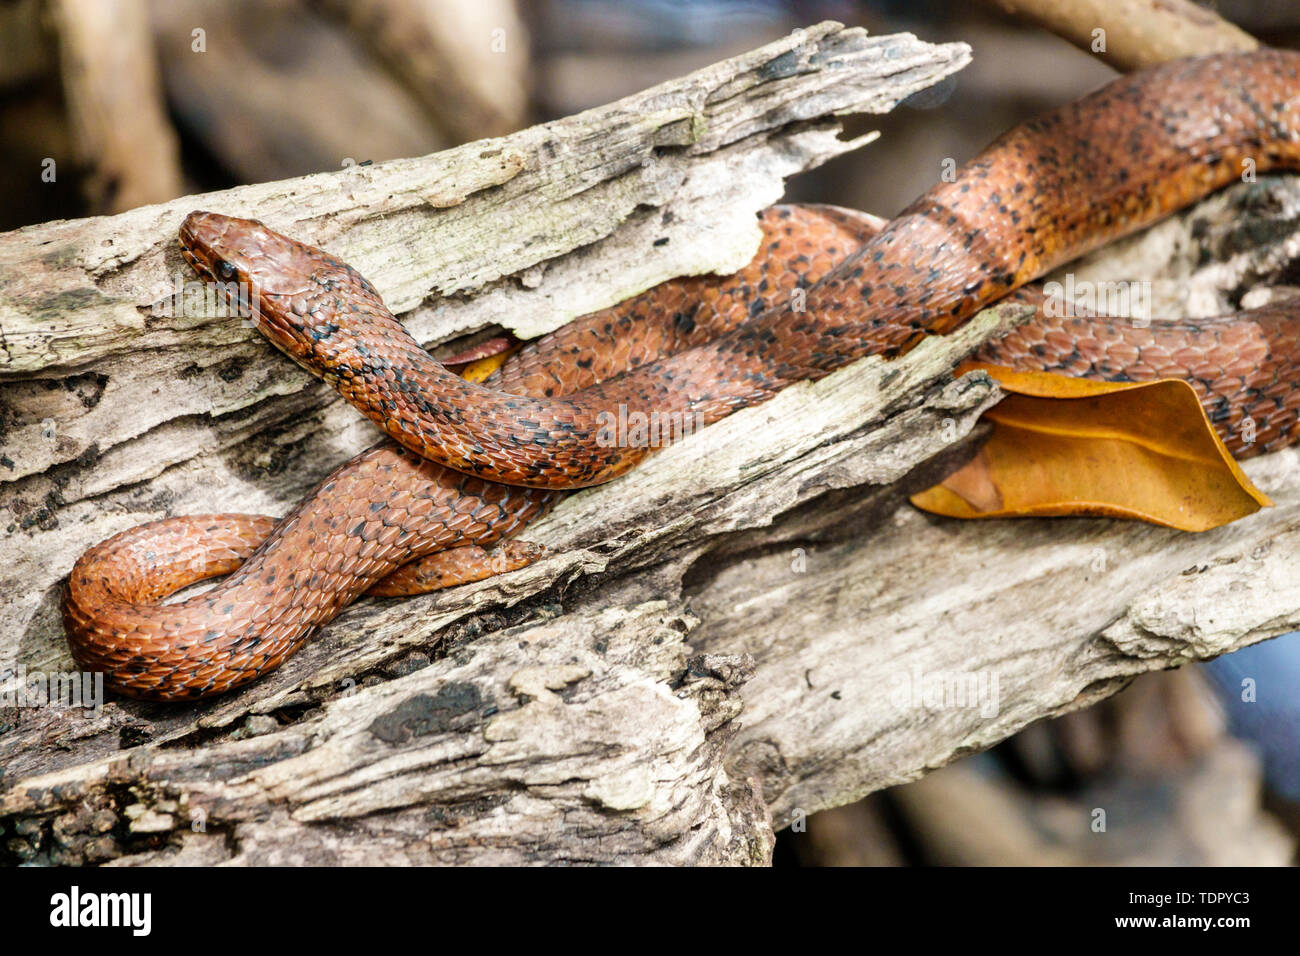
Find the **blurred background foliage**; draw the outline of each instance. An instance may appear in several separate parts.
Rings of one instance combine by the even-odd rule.
[[[936,0],[300,0],[6,0],[0,3],[0,228],[118,211],[179,196],[430,152],[581,111],[776,39],[798,27],[831,18],[881,33],[908,31],[930,41],[964,40],[975,50],[970,67],[885,117],[849,121],[849,134],[880,128],[878,142],[790,182],[788,199],[837,203],[889,217],[931,185],[944,157],[964,161],[1006,127],[1078,96],[1113,77],[1111,68],[1041,29],[1018,22],[989,3]],[[1300,637],[1291,634],[1198,668],[1148,675],[1097,707],[1034,725],[995,748],[902,786],[812,817],[781,833],[776,862],[802,865],[958,863],[1262,864],[1291,862],[1300,825]],[[1300,39],[1300,7],[1291,0],[1220,0],[1213,9],[1265,42],[1294,47]],[[1104,809],[1110,839],[1098,839],[1088,824]]]

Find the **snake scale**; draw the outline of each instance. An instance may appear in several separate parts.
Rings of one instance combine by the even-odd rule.
[[[637,464],[650,449],[599,440],[603,413],[619,408],[693,415],[704,424],[765,400],[790,383],[819,378],[865,355],[899,356],[925,335],[948,332],[981,308],[1012,293],[1039,302],[1025,283],[1114,238],[1137,230],[1239,178],[1247,159],[1259,170],[1300,168],[1300,53],[1265,50],[1176,61],[1116,80],[1096,92],[1011,130],[877,231],[866,217],[830,207],[775,207],[761,216],[764,239],[756,260],[735,277],[677,279],[529,344],[484,384],[471,384],[440,366],[408,335],[364,277],[329,254],[278,234],[259,222],[203,212],[189,214],[179,231],[184,257],[204,279],[251,289],[257,326],[276,346],[337,389],[390,437],[339,468],[284,518],[217,514],[163,519],[122,532],[83,554],[70,573],[62,610],[73,656],[119,692],[148,699],[183,700],[230,690],[278,666],[351,601],[363,594],[410,594],[487,576],[534,561],[539,549],[509,538],[552,506],[565,490],[606,482]],[[1121,319],[1036,316],[977,356],[1000,365],[1120,380],[1189,379],[1228,446],[1241,455],[1281,447],[1300,435],[1300,339],[1296,314],[1284,305],[1217,318],[1137,325]],[[162,600],[190,582],[225,574],[212,589],[176,604]],[[1256,424],[1256,441],[1243,445],[1236,427],[1248,415]]]

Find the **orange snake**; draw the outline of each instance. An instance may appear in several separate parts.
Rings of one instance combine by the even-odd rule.
[[[484,386],[468,383],[440,366],[406,333],[365,278],[329,254],[277,234],[261,223],[197,211],[185,219],[180,235],[185,259],[209,281],[240,283],[260,329],[278,348],[326,380],[391,437],[338,469],[282,520],[241,514],[169,518],[130,529],[87,551],[71,570],[62,610],[74,658],[124,694],[154,699],[189,699],[238,687],[277,666],[361,593],[407,594],[483,577],[533,561],[539,549],[507,538],[549,508],[563,490],[607,481],[633,466],[651,450],[602,440],[603,413],[619,408],[689,414],[705,424],[766,399],[791,382],[819,378],[867,354],[900,355],[926,334],[947,332],[984,306],[1110,239],[1134,231],[1239,178],[1247,158],[1260,169],[1300,167],[1300,54],[1266,50],[1178,61],[1118,79],[1098,92],[1011,130],[875,234],[861,216],[827,207],[778,207],[763,214],[764,243],[756,260],[736,277],[679,279],[529,344]],[[1035,317],[978,356],[991,362],[1126,381],[1178,376],[1191,380],[1228,445],[1240,454],[1280,447],[1296,439],[1300,345],[1291,311],[1275,307],[1221,318],[1137,326],[1122,319]],[[159,602],[187,583],[228,573],[213,589],[174,605]],[[1235,427],[1247,415],[1256,423],[1257,442],[1244,447]],[[803,309],[791,302],[796,287],[805,291]]]

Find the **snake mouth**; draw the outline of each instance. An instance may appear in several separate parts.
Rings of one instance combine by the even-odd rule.
[[[278,342],[285,332],[274,335],[266,322],[267,316],[261,305],[258,287],[220,253],[221,242],[232,220],[219,214],[195,210],[187,215],[179,228],[179,243],[182,256],[202,281],[208,283],[234,310],[234,315]]]
[[[179,243],[182,256],[185,261],[202,280],[212,281],[214,277],[206,262],[196,255],[183,238]]]
[[[251,310],[247,310],[246,318],[274,345],[298,361],[304,350],[304,343],[301,330],[285,319],[284,315],[275,309],[261,307],[257,296],[253,296],[255,304]]]
[[[208,284],[234,308],[236,316],[260,328],[262,315],[255,289],[250,287],[246,282],[238,280],[224,280],[218,277],[209,261],[201,253],[201,247],[189,246],[183,238],[180,244],[182,257],[198,276],[201,281]]]
[[[187,215],[179,229],[179,242],[183,257],[204,279],[214,278],[215,274],[212,263],[207,260],[212,244],[203,236],[205,222],[211,218],[211,214],[200,211],[195,211]]]

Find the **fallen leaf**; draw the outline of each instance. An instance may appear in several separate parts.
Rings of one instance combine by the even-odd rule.
[[[466,380],[472,382],[481,382],[502,366],[508,358],[521,348],[522,342],[513,347],[502,352],[470,363],[463,368],[460,374]]]
[[[1007,396],[983,416],[993,425],[991,437],[973,460],[939,484],[910,498],[915,507],[941,515],[963,518],[1064,515],[1096,515],[1137,519],[1189,531],[1203,531],[1226,524],[1272,504],[1248,479],[1214,432],[1191,385],[1174,379],[1145,383],[1109,383],[1039,372],[1026,372],[969,362],[957,371],[984,370],[998,382]]]

